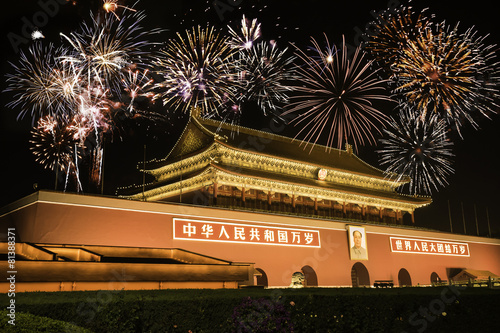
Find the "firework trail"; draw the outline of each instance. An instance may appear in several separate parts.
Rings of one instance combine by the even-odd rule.
[[[302,127],[296,137],[302,136],[304,141],[311,143],[317,143],[327,133],[326,145],[331,148],[336,144],[339,149],[349,141],[353,143],[356,149],[358,144],[375,143],[373,132],[381,133],[379,126],[383,125],[390,119],[372,105],[376,101],[391,101],[384,93],[383,82],[376,77],[376,71],[371,70],[372,61],[364,61],[364,54],[358,46],[353,57],[349,59],[344,39],[341,48],[332,56],[328,46],[326,52],[322,51],[316,40],[312,39],[312,43],[318,54],[310,56],[296,46],[296,54],[303,63],[296,68],[300,76],[298,85],[293,87],[298,93],[292,96],[291,108],[287,110],[282,115],[297,114],[291,122]]]
[[[455,172],[452,166],[453,155],[452,151],[453,143],[447,137],[447,127],[446,122],[434,115],[424,122],[414,111],[405,108],[400,111],[397,117],[393,118],[388,128],[384,129],[385,136],[379,140],[383,148],[378,151],[381,165],[385,165],[387,174],[397,175],[397,182],[409,177],[410,181],[408,186],[399,187],[402,192],[407,188],[412,195],[419,194],[431,194],[434,190],[438,191],[440,187],[448,186],[447,177]]]
[[[169,40],[167,47],[163,50],[155,62],[157,74],[161,76],[163,81],[154,86],[161,90],[154,99],[162,99],[163,104],[176,110],[189,111],[196,107],[200,107],[203,115],[215,113],[229,105],[236,104],[235,92],[236,72],[235,65],[232,60],[236,50],[230,47],[228,37],[223,36],[212,27],[203,28],[199,26],[185,31],[185,38],[177,32],[177,39]]]
[[[94,129],[93,124],[83,115],[78,114],[73,117],[71,121],[68,125],[68,130],[72,131],[75,142],[81,147],[85,147],[85,142],[90,134]]]
[[[85,127],[93,128],[96,139],[96,144],[98,147],[101,143],[100,136],[110,128],[110,123],[109,114],[110,108],[106,97],[107,91],[103,90],[103,87],[98,86],[96,87],[87,89],[86,92],[79,95],[78,109],[79,111],[77,120]],[[82,136],[82,141],[86,138]]]

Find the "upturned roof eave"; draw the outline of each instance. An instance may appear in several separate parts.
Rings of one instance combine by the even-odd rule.
[[[375,193],[365,193],[357,188],[346,186],[346,188],[325,188],[321,186],[314,186],[309,184],[305,184],[297,181],[269,180],[269,178],[263,177],[253,174],[240,173],[228,170],[215,163],[210,163],[202,169],[192,174],[190,178],[194,178],[209,174],[213,175],[214,179],[224,174],[233,176],[262,181],[272,181],[287,186],[295,186],[299,189],[310,188],[314,191],[318,191],[318,196],[325,196],[325,192],[331,192],[331,194],[326,196],[332,197],[341,196],[356,196],[363,199],[359,199],[360,201],[379,200],[386,202],[392,202],[392,207],[406,206],[408,210],[413,210],[428,205],[433,201],[429,198],[425,197],[403,196],[399,195],[383,195],[383,192]],[[173,186],[179,183],[188,181],[189,177],[179,181],[167,182],[163,184],[157,184],[152,188],[145,191],[147,197],[155,197],[162,196],[161,191],[168,186]],[[164,193],[163,196],[169,197],[168,193]],[[323,190],[323,195],[319,194]],[[123,196],[132,198],[133,196]],[[298,189],[297,193],[302,192]],[[277,193],[280,190],[275,189]],[[239,185],[235,183],[234,186]]]

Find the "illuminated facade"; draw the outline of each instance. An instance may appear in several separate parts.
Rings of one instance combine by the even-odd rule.
[[[355,156],[350,148],[339,150],[318,146],[301,147],[290,139],[263,131],[229,127],[213,121],[192,117],[176,145],[165,159],[146,163],[143,171],[155,180],[120,190],[118,197],[108,197],[40,191],[0,209],[0,226],[15,233],[16,248],[16,291],[49,290],[207,288],[236,288],[245,285],[289,287],[293,273],[303,272],[307,286],[327,286],[422,285],[464,279],[498,281],[500,270],[500,240],[423,229],[413,225],[413,210],[431,203],[430,198],[400,195],[395,190],[401,185]],[[0,242],[0,253],[6,258],[9,252],[9,244]],[[3,282],[9,270],[6,259],[1,264]],[[7,292],[10,283],[0,282],[0,292]]]
[[[293,272],[304,272],[308,286],[372,286],[380,280],[393,282],[395,286],[412,285],[429,285],[440,280],[451,281],[463,271],[481,271],[483,277],[491,276],[496,279],[500,269],[500,239],[460,235],[421,229],[409,226],[351,222],[338,219],[315,219],[306,217],[172,203],[145,202],[106,197],[39,191],[0,210],[0,224],[4,230],[12,228],[16,238],[16,291],[50,290],[204,288],[235,288],[239,286],[256,284],[272,287],[290,286]],[[362,245],[366,250],[366,257],[354,258],[350,252],[354,244],[351,240],[352,229],[362,231]],[[2,278],[6,281],[8,269],[6,259],[1,264]],[[0,292],[8,291],[8,281],[0,284]],[[0,247],[0,253],[6,254],[7,247],[4,242]]]

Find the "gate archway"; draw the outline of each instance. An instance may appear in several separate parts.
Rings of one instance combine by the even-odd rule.
[[[357,287],[370,286],[370,280],[368,271],[366,267],[362,263],[358,262],[352,266],[351,273],[352,285],[353,287]]]
[[[430,278],[431,285],[432,284],[440,283],[441,281],[440,277],[439,276],[436,272],[432,272]]]
[[[315,271],[311,266],[307,265],[303,267],[302,266],[301,270],[305,277],[306,285],[307,286],[318,286],[318,280],[317,275]]]
[[[268,280],[267,275],[264,270],[260,268],[256,268],[256,269],[261,275],[256,277],[256,284],[261,286],[268,287]]]
[[[411,278],[409,273],[405,268],[401,268],[398,274],[398,284],[400,287],[407,286],[412,286]]]

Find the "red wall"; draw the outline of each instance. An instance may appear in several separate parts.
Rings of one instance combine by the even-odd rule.
[[[179,248],[227,260],[242,262],[252,262],[266,272],[270,286],[286,286],[290,284],[292,273],[307,265],[316,270],[319,286],[351,286],[351,268],[356,261],[350,260],[346,223],[255,213],[228,211],[219,209],[163,204],[133,202],[117,199],[104,199],[83,204],[71,202],[36,202],[12,213],[4,214],[0,219],[1,226],[16,226],[17,242],[25,242],[82,245],[102,245],[136,247]],[[397,284],[399,270],[404,267],[410,274],[413,285],[430,283],[430,274],[435,271],[443,280],[447,279],[447,268],[463,268],[488,270],[500,276],[500,240],[410,229],[372,225],[364,225],[366,229],[369,260],[362,261],[368,270],[371,284],[377,279],[392,279]],[[303,248],[284,246],[206,242],[173,239],[173,217],[195,218],[210,221],[229,221],[233,223],[240,221],[257,225],[263,223],[280,226],[320,230],[321,248]],[[465,242],[469,245],[470,257],[464,257],[418,254],[392,253],[390,247],[389,236],[438,239]]]

